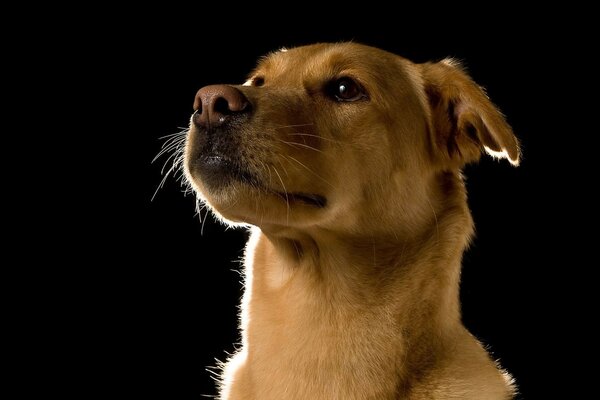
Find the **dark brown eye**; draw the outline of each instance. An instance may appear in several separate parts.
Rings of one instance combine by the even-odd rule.
[[[263,86],[265,81],[264,78],[264,77],[259,76],[254,78],[253,78],[252,82],[252,86],[254,86],[258,87]]]
[[[360,85],[353,80],[349,78],[340,78],[332,83],[330,90],[332,95],[335,99],[339,101],[350,102],[359,100],[365,97],[365,94],[363,90]]]

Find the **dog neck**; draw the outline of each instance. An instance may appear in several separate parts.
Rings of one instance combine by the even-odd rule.
[[[274,296],[297,284],[301,287],[307,283],[322,296],[323,304],[335,307],[338,302],[354,304],[381,304],[386,310],[399,316],[411,313],[426,315],[429,320],[424,322],[439,328],[459,322],[460,317],[459,300],[459,280],[462,254],[467,243],[462,240],[462,236],[448,229],[440,229],[439,224],[452,224],[451,219],[471,218],[467,214],[440,214],[430,227],[418,236],[413,238],[379,237],[333,234],[327,230],[313,233],[295,232],[282,236],[263,230],[257,230],[247,253],[253,252],[252,275],[254,280],[253,287],[257,287]],[[425,309],[435,310],[436,315]]]
[[[377,333],[390,336],[386,340],[396,343],[389,348],[395,353],[394,360],[401,360],[406,365],[428,365],[423,359],[442,352],[432,350],[450,342],[460,327],[459,284],[461,258],[472,229],[472,220],[463,195],[457,195],[454,202],[432,202],[435,213],[427,227],[414,237],[376,236],[335,232],[325,229],[303,230],[262,228],[254,230],[246,251],[246,275],[245,312],[242,316],[243,339],[251,345],[274,346],[281,341],[266,343],[265,331],[271,340],[279,334],[283,337],[291,336],[302,342],[325,346],[317,334],[327,335],[338,346],[343,339],[351,343],[353,330],[371,330],[370,324],[377,324]],[[357,351],[366,359],[378,357],[377,350],[366,346]],[[317,357],[324,348],[306,349]],[[459,175],[456,190],[464,190]],[[404,350],[409,347],[414,350],[408,353]],[[356,337],[369,337],[370,333]]]

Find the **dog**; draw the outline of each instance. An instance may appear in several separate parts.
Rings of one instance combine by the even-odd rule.
[[[512,379],[460,322],[459,286],[462,255],[475,231],[461,171],[466,164],[478,161],[483,152],[519,165],[520,145],[503,116],[457,62],[450,59],[419,64],[377,48],[350,42],[317,44],[276,51],[263,58],[243,85],[210,85],[198,90],[184,149],[184,175],[198,196],[224,223],[251,229],[244,257],[245,291],[241,304],[241,348],[223,364],[218,397],[223,400],[510,399],[516,394]]]

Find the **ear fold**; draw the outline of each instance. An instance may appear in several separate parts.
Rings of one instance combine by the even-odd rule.
[[[467,163],[477,161],[483,149],[492,156],[500,158],[506,158],[513,165],[518,165],[520,156],[519,144],[511,129],[500,112],[488,98],[482,89],[472,81],[456,62],[447,59],[437,63],[431,63],[421,64],[424,85],[431,112],[431,139],[435,154],[445,164],[460,167]]]

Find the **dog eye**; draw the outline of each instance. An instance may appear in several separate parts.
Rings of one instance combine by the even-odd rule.
[[[341,78],[333,82],[331,89],[331,93],[336,100],[341,101],[347,102],[356,101],[361,99],[365,97],[365,94],[363,90],[360,85],[353,80],[349,78]]]
[[[252,79],[252,86],[260,87],[264,85],[265,80],[264,77],[258,76]]]

